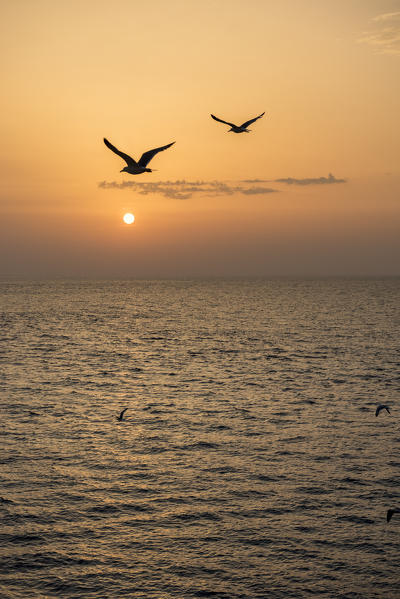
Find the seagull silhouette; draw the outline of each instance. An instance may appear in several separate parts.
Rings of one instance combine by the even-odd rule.
[[[400,513],[400,509],[396,508],[392,508],[387,511],[387,518],[386,516],[387,522],[391,522],[390,521],[394,513]]]
[[[129,409],[127,408],[126,408],[122,410],[120,414],[117,418],[118,421],[123,421],[124,419],[124,413]]]
[[[377,417],[381,411],[381,410],[385,409],[390,415],[390,411],[388,406],[383,404],[379,404],[376,409],[375,416]]]
[[[223,120],[211,114],[211,117],[216,121],[229,125],[231,128],[228,132],[242,133],[252,131],[246,128],[248,127],[248,126],[260,118],[266,113],[264,112],[258,116],[243,123],[242,125],[238,126],[232,123]]]
[[[173,142],[164,146],[157,148],[144,152],[138,162],[137,162],[130,156],[120,151],[114,146],[104,137],[104,142],[107,147],[123,159],[128,164],[119,172],[126,172],[133,175],[140,174],[146,172],[152,172],[152,169],[148,168],[147,169],[147,165],[157,153],[163,151],[172,146],[176,142]]]

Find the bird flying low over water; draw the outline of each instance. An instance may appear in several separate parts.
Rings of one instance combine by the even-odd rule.
[[[142,173],[147,172],[152,172],[152,169],[148,168],[147,169],[147,165],[157,153],[163,151],[172,146],[175,142],[144,152],[138,162],[137,162],[130,156],[120,151],[114,146],[104,137],[104,142],[107,147],[112,151],[123,159],[128,164],[119,172],[126,172],[133,175]]]
[[[381,410],[385,409],[390,415],[390,411],[388,406],[387,405],[379,404],[376,409],[375,416],[377,417],[381,411]]]
[[[260,118],[266,113],[264,112],[258,116],[243,123],[242,125],[238,126],[232,123],[223,120],[211,114],[211,117],[216,121],[229,125],[231,128],[228,132],[232,131],[233,132],[237,133],[248,132],[252,130],[247,129],[248,126]]]
[[[124,419],[124,413],[129,409],[127,408],[126,408],[122,410],[120,414],[117,418],[118,421],[123,421]]]
[[[400,509],[396,508],[392,508],[387,511],[387,522],[391,522],[390,521],[394,513],[400,513]]]

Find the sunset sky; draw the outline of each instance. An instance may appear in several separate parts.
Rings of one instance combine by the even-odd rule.
[[[90,0],[17,0],[3,3],[0,42],[3,91],[1,98],[0,276],[4,278],[91,277],[288,276],[350,275],[375,276],[400,274],[400,0],[154,0],[150,2]],[[157,155],[149,165],[157,171],[134,176],[119,172],[126,164],[103,144],[103,136],[136,159],[146,150],[177,141],[173,147]],[[249,127],[253,132],[236,135],[210,118],[210,113],[238,124],[265,111],[265,116]],[[134,213],[134,225],[123,224],[124,212]]]

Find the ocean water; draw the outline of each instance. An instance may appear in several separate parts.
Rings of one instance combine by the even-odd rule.
[[[400,514],[386,523],[386,509],[400,506],[399,307],[399,280],[249,281],[68,281],[1,284],[1,414],[0,495],[9,502],[1,502],[0,598],[42,598],[229,599],[325,597],[335,599],[400,598]],[[388,403],[392,412],[374,416],[377,403]],[[127,406],[126,419],[118,423],[116,416]]]

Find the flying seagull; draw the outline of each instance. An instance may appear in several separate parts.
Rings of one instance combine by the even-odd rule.
[[[384,409],[390,414],[389,406],[381,404],[377,406],[375,414],[377,418],[378,414],[379,416],[380,411]]]
[[[104,137],[104,142],[107,147],[122,158],[128,164],[119,172],[126,172],[133,175],[140,174],[146,172],[152,172],[152,169],[148,168],[147,169],[147,165],[157,153],[163,151],[172,146],[176,142],[173,142],[164,146],[157,148],[144,152],[138,162],[137,162],[130,156],[120,151],[114,146]]]
[[[390,521],[394,513],[400,513],[400,509],[396,508],[392,508],[387,511],[387,518],[386,516],[387,522],[391,522]]]
[[[229,125],[231,128],[228,132],[232,131],[233,132],[237,133],[248,132],[252,130],[247,129],[248,126],[260,118],[266,113],[264,112],[258,116],[243,123],[242,125],[238,126],[232,123],[223,120],[211,114],[211,117],[216,121]]]
[[[118,421],[123,421],[124,419],[124,413],[129,409],[127,408],[126,408],[122,410],[120,414],[117,418]]]

